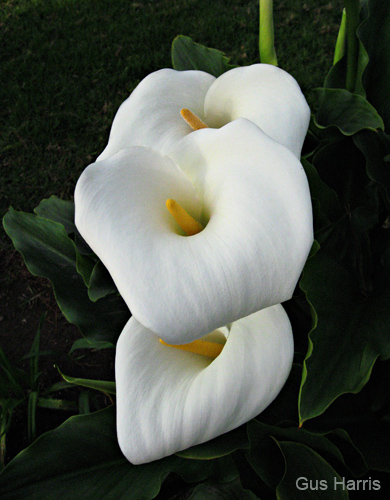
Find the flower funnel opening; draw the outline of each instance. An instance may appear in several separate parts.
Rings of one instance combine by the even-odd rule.
[[[166,202],[166,206],[168,210],[174,218],[184,232],[189,236],[195,235],[200,232],[204,229],[202,225],[191,216],[181,207],[179,203],[172,199],[168,199]]]
[[[208,126],[197,116],[191,111],[189,109],[183,108],[180,112],[183,118],[191,127],[194,131],[199,130],[204,128],[208,128]]]
[[[219,343],[202,340],[196,340],[192,342],[187,344],[176,345],[165,343],[161,338],[160,341],[163,345],[183,350],[204,356],[215,359],[217,358],[222,351],[224,345]]]

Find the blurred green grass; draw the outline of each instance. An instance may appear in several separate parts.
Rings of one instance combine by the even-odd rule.
[[[0,90],[1,109],[0,114],[0,211],[2,216],[11,204],[16,209],[30,211],[43,198],[54,194],[70,200],[77,179],[84,168],[95,159],[105,146],[113,117],[120,104],[146,74],[158,69],[171,66],[170,49],[173,38],[179,34],[189,35],[197,42],[222,50],[234,64],[247,65],[258,61],[258,0],[168,0],[132,2],[125,0],[3,0],[0,13],[1,41],[0,67],[3,80]],[[342,0],[308,1],[275,1],[275,21],[276,47],[280,66],[290,72],[297,79],[309,101],[313,102],[312,89],[321,84],[331,64],[338,26],[341,16]]]

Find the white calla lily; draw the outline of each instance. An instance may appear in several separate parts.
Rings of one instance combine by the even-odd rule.
[[[233,323],[228,331],[226,327],[213,334],[227,340],[222,351],[216,359],[163,345],[155,334],[131,318],[118,339],[116,358],[117,424],[118,441],[124,455],[133,465],[152,461],[207,441],[237,427],[253,418],[267,407],[278,394],[287,379],[292,365],[293,353],[293,339],[289,320],[282,306],[276,305]]]
[[[147,148],[136,147],[123,150],[115,155],[89,166],[80,177],[75,192],[76,224],[81,234],[106,266],[133,315],[141,324],[170,344],[191,342],[215,329],[290,298],[308,255],[313,239],[311,203],[307,180],[301,164],[291,151],[273,140],[250,121],[240,118],[219,129],[200,130],[184,138],[169,157]],[[205,228],[197,234],[186,237],[165,206],[168,199],[174,199]]]
[[[235,68],[216,78],[202,71],[177,71],[170,69],[163,69],[146,76],[119,109],[113,123],[108,144],[98,160],[103,160],[125,148],[132,146],[152,147],[165,154],[175,148],[178,140],[189,134],[193,129],[180,117],[180,109],[188,109],[196,115],[209,127],[218,128],[238,118],[246,118],[252,121],[273,139],[287,147],[299,158],[310,119],[310,110],[298,84],[293,77],[283,70],[275,66],[264,64],[255,64],[250,66]]]

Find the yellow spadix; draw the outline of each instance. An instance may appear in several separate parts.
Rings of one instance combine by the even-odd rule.
[[[224,346],[224,345],[217,343],[208,341],[200,340],[196,340],[188,344],[176,345],[169,344],[165,343],[161,338],[160,341],[163,345],[187,351],[198,354],[215,359],[221,352]]]
[[[194,131],[199,130],[204,128],[208,128],[208,126],[196,115],[191,111],[189,109],[183,108],[180,113],[183,118],[191,127]]]
[[[203,230],[203,226],[185,211],[176,201],[172,199],[168,199],[166,202],[166,206],[168,210],[185,233],[189,236],[195,235]]]

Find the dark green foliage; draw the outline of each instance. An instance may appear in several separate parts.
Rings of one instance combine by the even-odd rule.
[[[107,294],[111,289],[107,287],[104,280],[101,286],[94,284],[94,293],[102,297],[93,303],[88,296],[89,279],[97,260],[93,255],[84,255],[78,251],[75,241],[68,235],[63,224],[47,218],[37,215],[20,212],[11,209],[4,218],[4,228],[13,241],[15,247],[23,256],[28,268],[32,274],[48,278],[53,285],[57,302],[68,321],[77,325],[87,340],[93,343],[98,342],[115,345],[117,339],[130,315],[129,311],[121,297],[116,294]],[[73,202],[62,203],[53,197],[39,206],[36,211],[64,222],[74,237],[74,228],[71,221],[67,221],[66,216],[71,213]],[[63,216],[58,217],[58,206],[63,207]],[[50,200],[53,206],[52,210],[48,208]]]

